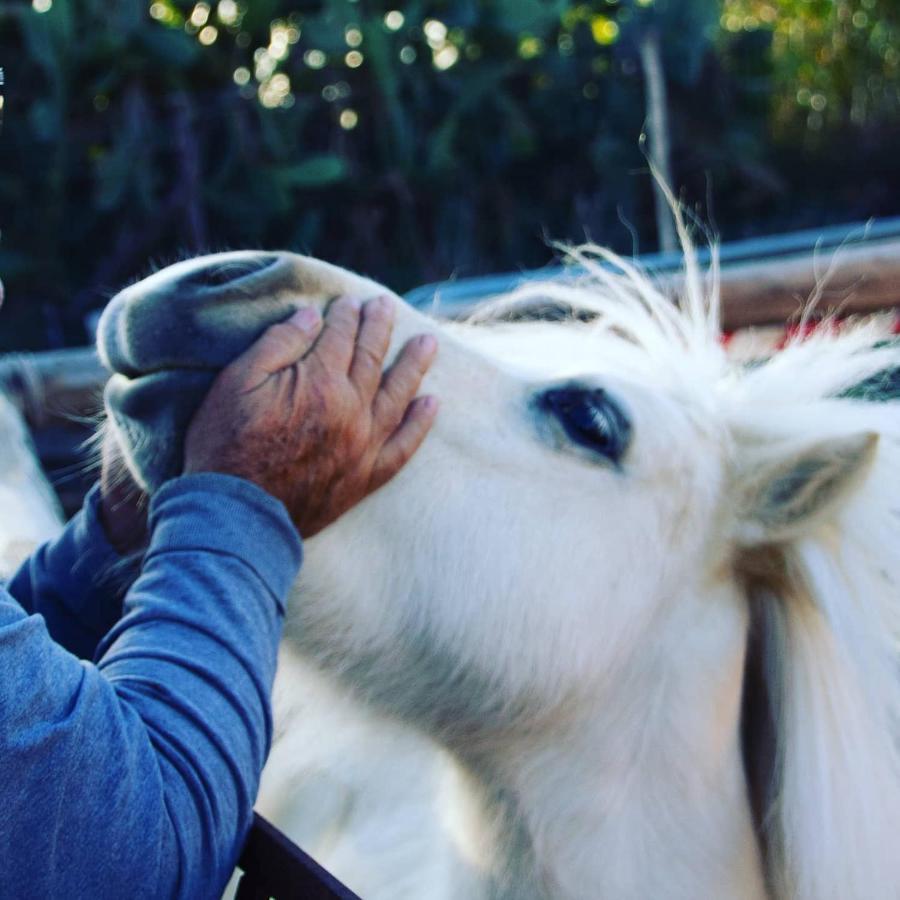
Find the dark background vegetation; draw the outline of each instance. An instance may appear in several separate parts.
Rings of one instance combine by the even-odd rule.
[[[0,322],[0,351],[86,343],[85,316],[121,285],[181,255],[224,248],[269,247],[305,251],[365,272],[401,291],[424,282],[543,265],[551,258],[547,239],[593,239],[625,252],[654,250],[660,239],[642,132],[648,126],[648,47],[662,70],[671,182],[725,240],[900,213],[900,5],[894,0],[426,0],[213,0],[197,3],[156,0],[38,0],[0,3],[0,62],[5,74],[0,142],[0,271],[8,297]]]

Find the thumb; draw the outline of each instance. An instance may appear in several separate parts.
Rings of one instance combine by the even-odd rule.
[[[243,368],[267,376],[293,365],[300,361],[309,351],[315,342],[322,327],[322,317],[314,307],[302,307],[285,320],[269,327],[256,341],[236,362]]]

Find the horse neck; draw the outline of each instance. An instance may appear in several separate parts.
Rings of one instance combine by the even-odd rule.
[[[700,598],[669,617],[670,640],[663,640],[653,653],[642,647],[639,660],[613,688],[598,691],[595,697],[545,731],[480,743],[477,751],[458,749],[480,800],[481,832],[468,820],[469,833],[477,835],[466,855],[482,853],[481,863],[495,872],[490,898],[550,898],[564,900],[594,896],[628,898],[766,897],[763,870],[753,827],[741,757],[739,731],[746,620],[739,598],[724,591],[722,596]],[[493,823],[486,840],[483,822]]]

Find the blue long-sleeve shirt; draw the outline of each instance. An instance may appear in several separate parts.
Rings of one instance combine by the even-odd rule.
[[[122,566],[98,525],[96,492],[59,538],[28,559],[0,597],[0,898],[92,898],[199,898],[220,896],[245,835],[271,736],[270,696],[286,593],[300,566],[299,539],[282,505],[249,482],[221,475],[203,474],[174,479],[155,494],[150,511],[151,540],[138,577],[124,596],[108,573]]]

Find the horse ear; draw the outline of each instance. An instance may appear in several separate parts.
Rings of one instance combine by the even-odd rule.
[[[743,452],[737,510],[739,516],[738,539],[744,546],[781,542],[802,536],[833,513],[865,477],[876,455],[878,435],[871,432],[859,432],[815,442],[800,443],[779,441],[769,444],[755,442]]]

